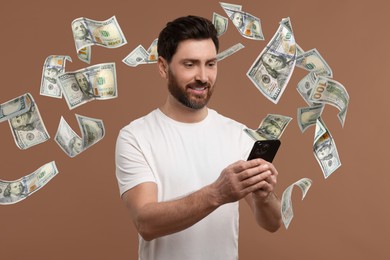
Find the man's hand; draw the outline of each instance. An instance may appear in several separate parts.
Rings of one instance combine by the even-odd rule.
[[[239,161],[230,165],[224,169],[219,177],[214,183],[210,185],[215,191],[217,202],[221,205],[223,204],[237,201],[249,194],[253,192],[260,198],[267,197],[269,193],[273,191],[273,188],[276,183],[276,178],[277,172],[273,165],[261,159],[255,159],[248,161]]]

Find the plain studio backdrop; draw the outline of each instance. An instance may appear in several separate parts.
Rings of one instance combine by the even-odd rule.
[[[292,197],[294,217],[288,229],[282,227],[277,233],[271,234],[257,227],[248,206],[241,202],[239,250],[240,259],[377,259],[389,259],[388,235],[390,231],[388,202],[390,177],[385,161],[389,144],[385,131],[388,127],[387,101],[390,94],[387,77],[390,69],[388,15],[389,5],[386,0],[360,1],[347,0],[255,1],[244,0],[231,3],[243,5],[243,10],[260,18],[265,41],[256,41],[243,38],[229,20],[228,31],[220,37],[221,51],[239,42],[246,47],[219,63],[217,86],[209,106],[255,130],[263,118],[269,113],[291,116],[292,120],[281,138],[282,144],[274,162],[279,172],[278,184],[276,190],[279,196],[292,183],[304,177],[312,179],[313,184],[305,199],[301,201],[301,190],[294,188]],[[160,78],[155,63],[132,68],[121,62],[138,44],[148,47],[168,21],[180,16],[192,14],[212,18],[213,12],[226,16],[218,1],[186,1],[180,0],[158,1],[85,1],[8,1],[3,3],[0,12],[1,36],[1,86],[0,104],[28,92],[34,97],[51,138],[46,142],[21,151],[15,144],[7,122],[0,123],[1,145],[1,180],[16,180],[34,171],[47,162],[55,161],[60,172],[47,185],[26,199],[14,205],[0,206],[0,259],[137,259],[137,233],[120,198],[115,175],[114,151],[116,138],[120,129],[131,121],[146,114],[163,103],[167,94],[165,81]],[[283,95],[276,105],[268,101],[247,78],[246,72],[274,34],[281,19],[290,17],[296,40],[305,51],[316,47],[333,71],[333,78],[345,86],[351,98],[344,128],[338,120],[336,107],[325,106],[323,117],[336,143],[342,164],[329,178],[325,179],[312,151],[314,126],[301,133],[297,123],[297,108],[308,106],[296,90],[297,84],[308,72],[296,67]],[[73,62],[66,62],[66,71],[72,71],[100,63],[115,62],[117,71],[118,98],[104,101],[95,100],[70,111],[64,100],[39,95],[43,64],[48,55],[70,55]],[[70,25],[75,18],[84,17],[100,21],[113,17],[117,18],[128,43],[114,50],[92,45],[91,65],[81,62],[77,57]],[[79,135],[75,114],[102,119],[107,130],[103,140],[74,158],[69,158],[55,142],[54,138],[61,115]]]

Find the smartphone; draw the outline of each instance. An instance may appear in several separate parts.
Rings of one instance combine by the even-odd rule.
[[[281,143],[279,139],[275,139],[271,140],[259,140],[255,142],[247,160],[249,160],[257,158],[261,158],[269,162],[272,162],[278,150]]]

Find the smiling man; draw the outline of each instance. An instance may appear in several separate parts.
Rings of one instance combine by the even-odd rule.
[[[245,161],[254,142],[244,131],[245,126],[220,114],[206,106],[214,90],[217,76],[217,55],[219,44],[216,31],[211,21],[197,16],[180,17],[169,23],[160,33],[158,43],[158,67],[160,75],[167,83],[169,92],[164,104],[147,115],[135,120],[121,130],[118,137],[116,147],[116,172],[121,196],[139,233],[139,259],[176,260],[174,259],[225,260],[238,258],[238,201],[245,198],[253,212],[257,223],[266,230],[274,233],[281,225],[280,201],[274,192],[278,173],[273,165],[261,159]]]

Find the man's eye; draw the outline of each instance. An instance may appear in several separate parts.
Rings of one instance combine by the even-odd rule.
[[[213,67],[216,66],[216,62],[212,62],[208,64],[209,67]]]
[[[184,63],[184,66],[187,67],[192,67],[193,65],[193,63]]]

